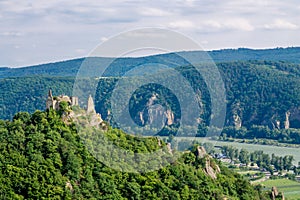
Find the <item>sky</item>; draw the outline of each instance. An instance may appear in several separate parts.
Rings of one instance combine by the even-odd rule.
[[[299,0],[174,0],[154,0],[150,1],[134,0],[121,1],[111,0],[41,0],[37,1],[21,0],[0,0],[0,66],[18,67],[82,57],[86,56],[102,42],[122,32],[145,27],[154,27],[170,29],[181,33],[193,39],[205,50],[245,47],[257,49],[279,47],[300,46],[300,4]]]

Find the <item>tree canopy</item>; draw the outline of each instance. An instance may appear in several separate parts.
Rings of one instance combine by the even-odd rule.
[[[215,180],[206,175],[203,170],[203,161],[192,151],[187,153],[175,162],[157,171],[145,173],[129,173],[114,170],[104,165],[93,157],[81,141],[74,124],[67,125],[61,118],[61,113],[51,110],[46,112],[36,111],[31,115],[25,112],[16,113],[12,121],[0,121],[0,192],[1,198],[8,199],[216,199],[220,198],[241,199],[265,199],[264,194],[250,185],[250,183],[239,175],[230,171],[213,159],[210,161],[221,166],[221,172]],[[146,139],[137,144],[134,137],[126,134],[119,130],[110,128],[105,133],[106,137],[117,141],[122,147],[132,151],[152,151],[160,147],[155,139]]]

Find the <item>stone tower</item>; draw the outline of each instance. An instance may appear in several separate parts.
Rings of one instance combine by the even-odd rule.
[[[75,96],[70,97],[65,95],[61,95],[59,96],[53,97],[51,88],[48,93],[48,97],[46,103],[46,108],[47,110],[51,109],[58,110],[60,109],[60,103],[63,102],[67,102],[69,106],[78,106],[78,97],[73,97]]]
[[[89,95],[87,106],[87,113],[96,113],[94,105],[94,103],[93,99],[91,95]]]
[[[46,109],[50,110],[48,109],[53,108],[51,109],[55,108],[53,106],[53,98],[52,91],[51,88],[48,92],[48,97],[46,103]]]
[[[76,97],[72,96],[71,99],[71,106],[78,106],[79,105],[78,101],[78,97]]]

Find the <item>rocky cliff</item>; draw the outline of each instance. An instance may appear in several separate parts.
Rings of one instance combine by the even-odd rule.
[[[147,125],[145,124],[151,125],[155,127],[162,127],[166,125],[170,125],[174,124],[174,114],[172,110],[166,108],[160,104],[157,103],[158,97],[157,98],[158,94],[153,94],[151,98],[148,101],[142,110],[138,112],[138,114],[136,117],[137,121],[143,126]]]
[[[205,174],[212,178],[212,179],[216,179],[217,178],[217,174],[221,172],[220,168],[213,160],[211,156],[207,154],[205,148],[201,146],[199,146],[197,147],[196,156],[199,158],[205,159],[205,162],[203,170]]]

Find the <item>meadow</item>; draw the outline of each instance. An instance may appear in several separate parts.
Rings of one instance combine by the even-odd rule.
[[[281,147],[268,145],[252,144],[248,144],[235,142],[213,141],[211,142],[216,146],[229,146],[231,145],[239,149],[243,149],[241,148],[248,150],[249,152],[253,152],[257,150],[261,150],[265,153],[269,154],[270,155],[274,153],[277,156],[283,156],[290,155],[294,156],[294,160],[293,164],[296,165],[300,162],[300,148],[285,147]]]
[[[300,161],[300,148],[290,147],[285,147],[269,145],[256,144],[252,144],[236,142],[232,142],[212,140],[208,138],[186,137],[177,137],[173,139],[177,142],[181,142],[189,140],[190,142],[191,140],[198,143],[210,143],[214,146],[216,147],[225,146],[232,146],[239,149],[245,149],[250,152],[255,152],[253,151],[261,150],[265,153],[270,155],[270,157],[273,153],[277,156],[281,156],[292,155],[294,158],[293,164],[297,166]],[[163,137],[161,137],[165,139],[167,138]]]
[[[299,200],[300,198],[300,183],[298,182],[286,179],[277,179],[273,180],[268,180],[262,183],[265,187],[265,189],[269,190],[274,186],[275,186],[279,189],[277,190],[284,192],[284,195],[287,200]]]

